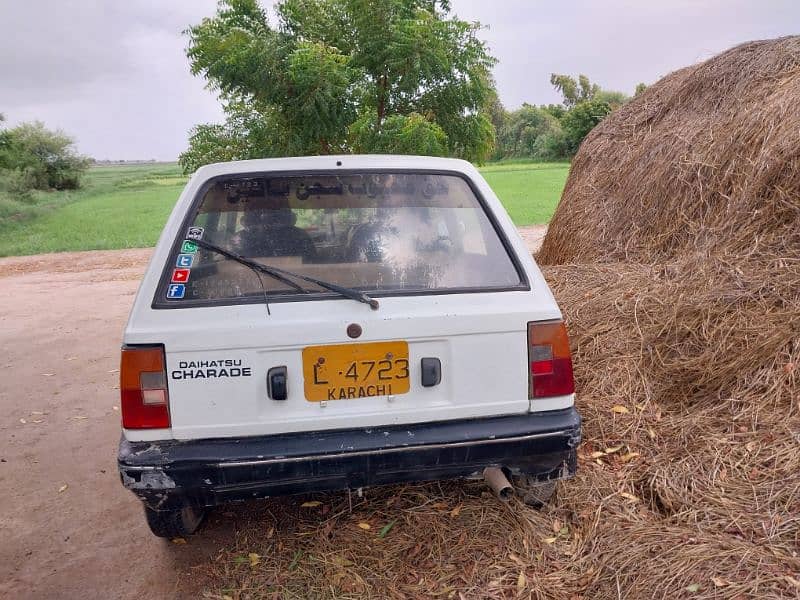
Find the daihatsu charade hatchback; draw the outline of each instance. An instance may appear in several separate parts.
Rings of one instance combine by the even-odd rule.
[[[143,500],[148,523],[155,534],[168,537],[193,533],[207,508],[225,501],[320,490],[350,489],[379,484],[495,474],[502,480],[512,479],[528,500],[539,501],[553,490],[553,480],[573,475],[581,422],[574,408],[572,365],[566,332],[553,296],[500,202],[473,166],[460,160],[398,156],[336,156],[245,161],[203,166],[189,181],[164,229],[136,297],[124,335],[121,362],[122,435],[118,462],[123,484]]]

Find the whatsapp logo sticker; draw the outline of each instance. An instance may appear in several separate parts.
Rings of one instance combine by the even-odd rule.
[[[196,253],[198,246],[194,241],[190,240],[185,240],[182,245],[181,249],[181,253]]]

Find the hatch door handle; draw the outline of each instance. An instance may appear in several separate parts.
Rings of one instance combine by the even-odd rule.
[[[439,358],[432,357],[421,358],[422,385],[425,387],[431,387],[437,385],[441,382],[441,362]]]
[[[285,366],[276,367],[270,368],[267,375],[267,388],[270,399],[278,401],[282,401],[286,400],[288,395],[287,390],[287,367]]]

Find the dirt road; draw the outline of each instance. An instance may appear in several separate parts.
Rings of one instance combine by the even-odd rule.
[[[137,286],[150,254],[150,249],[71,253],[0,259],[0,541],[0,598],[151,598],[192,597],[192,569],[202,564],[235,535],[232,518],[216,517],[203,530],[202,539],[180,546],[153,537],[147,529],[139,502],[121,486],[114,462],[119,435],[118,364],[121,333]],[[537,249],[545,227],[528,227],[520,230],[528,246]]]

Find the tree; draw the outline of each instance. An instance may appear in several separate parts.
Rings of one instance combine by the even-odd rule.
[[[561,122],[565,137],[566,152],[571,156],[576,153],[580,144],[587,134],[608,114],[612,111],[611,105],[604,100],[594,99],[596,100],[582,101],[566,112]]]
[[[490,70],[495,61],[477,36],[480,24],[464,22],[450,14],[449,1],[437,0],[283,0],[277,4],[278,26],[272,27],[257,0],[222,0],[216,15],[189,29],[188,56],[193,74],[203,76],[224,102],[228,119],[225,125],[197,127],[181,160],[186,169],[194,168],[208,158],[247,155],[325,154],[355,149],[418,152],[444,149],[443,153],[478,161],[486,159],[494,144],[494,131],[486,109],[494,94]],[[270,135],[253,134],[252,129],[264,129],[260,119],[270,127]],[[218,142],[224,148],[231,147],[235,152],[210,148]]]
[[[580,74],[577,80],[570,76],[566,75],[553,73],[550,80],[552,85],[562,94],[563,100],[563,105],[568,109],[573,107],[580,103],[595,100],[600,100],[606,102],[614,107],[618,107],[627,101],[630,97],[622,92],[602,89],[599,85],[590,82],[587,76]]]
[[[185,172],[192,172],[203,165],[218,162],[280,156],[281,150],[291,148],[291,140],[284,136],[285,128],[279,121],[274,111],[260,112],[241,102],[237,103],[226,104],[225,110],[227,117],[224,124],[203,124],[195,126],[190,133],[189,148],[179,156],[179,161]]]
[[[561,133],[561,126],[557,118],[541,107],[524,104],[521,108],[507,114],[506,122],[498,133],[498,147],[502,148],[503,158],[516,157],[525,157],[545,159],[558,158],[548,152],[542,152],[545,148],[539,140],[543,136],[558,137]]]
[[[88,158],[78,155],[74,148],[74,139],[59,130],[49,130],[39,121],[30,123],[23,123],[14,128],[0,132],[0,170],[5,181],[14,181],[13,188],[58,189],[74,189],[80,187],[80,176],[89,164]]]

